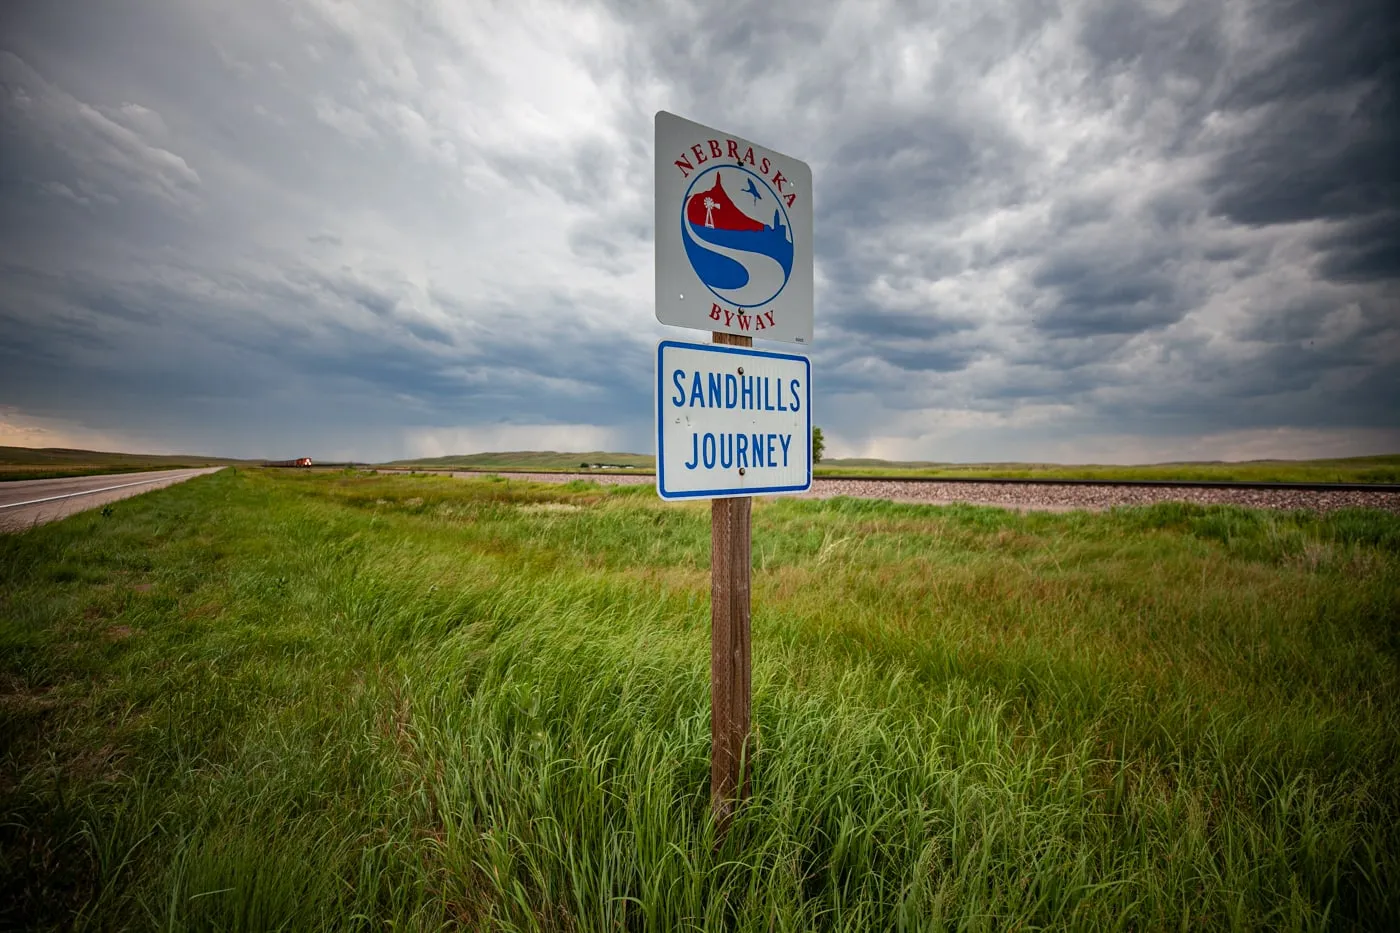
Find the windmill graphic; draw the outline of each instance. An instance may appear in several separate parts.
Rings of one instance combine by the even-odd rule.
[[[720,207],[720,203],[707,196],[704,200],[703,204],[706,210],[705,221],[705,226],[712,229],[714,226],[712,215],[712,211]]]

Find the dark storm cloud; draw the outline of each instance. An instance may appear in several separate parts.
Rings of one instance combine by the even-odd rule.
[[[1177,300],[1177,283],[1154,262],[1148,261],[1134,268],[1113,267],[1087,258],[1055,258],[1041,266],[1032,276],[1032,285],[1052,296],[1044,311],[1032,321],[1035,329],[1053,337],[1075,337],[1099,334],[1137,333],[1177,322],[1190,309]]]
[[[1370,81],[1396,68],[1396,43],[1399,27],[1393,5],[1381,0],[1352,0],[1342,3],[1320,4],[1299,0],[1284,0],[1259,5],[1260,27],[1284,48],[1282,55],[1244,73],[1224,97],[1224,106],[1242,108],[1283,100],[1304,99],[1316,93],[1339,90]]]
[[[1400,230],[1393,221],[1400,206],[1400,22],[1392,2],[1360,0],[1333,4],[1295,2],[1266,5],[1266,21],[1281,48],[1273,54],[1264,56],[1222,95],[1221,108],[1224,113],[1256,116],[1256,123],[1220,161],[1211,183],[1217,212],[1250,226],[1323,220],[1342,225],[1342,229],[1321,239],[1323,275],[1340,280],[1400,278]]]
[[[844,313],[837,318],[840,327],[849,334],[915,340],[930,340],[945,337],[968,329],[973,325],[970,321],[910,312],[865,310]]]
[[[1216,179],[1217,210],[1234,220],[1251,225],[1288,223],[1318,219],[1337,220],[1366,216],[1395,205],[1400,197],[1400,174],[1395,156],[1400,150],[1400,110],[1393,87],[1378,84],[1364,90],[1360,101],[1340,105],[1306,99],[1281,108],[1277,120],[1267,120],[1237,149],[1222,159]]]
[[[1171,92],[1167,87],[1170,81],[1185,79],[1186,87],[1174,94],[1194,110],[1206,102],[1210,87],[1215,84],[1229,57],[1222,31],[1223,4],[1183,4],[1175,9],[1158,11],[1139,3],[1113,2],[1091,6],[1081,27],[1080,42],[1095,63],[1095,82],[1106,92],[1115,73],[1132,75],[1137,107],[1146,106],[1152,97]]]
[[[823,214],[838,230],[863,229],[917,212],[925,212],[935,218],[946,213],[965,185],[983,168],[979,161],[990,156],[984,147],[979,146],[968,129],[951,124],[938,117],[912,120],[910,115],[892,115],[886,120],[866,124],[866,133],[841,145],[831,156],[837,175],[827,181],[831,192],[821,203]],[[871,184],[881,184],[881,190],[870,191]]]
[[[901,370],[916,372],[953,372],[962,369],[976,355],[972,350],[941,347],[914,348],[910,347],[891,347],[882,352],[882,359]]]
[[[1318,241],[1324,255],[1320,268],[1325,277],[1342,281],[1367,281],[1400,278],[1400,208],[1389,211],[1379,211],[1345,226],[1342,230]]]
[[[137,426],[177,424],[188,436],[219,436],[202,430],[201,420],[215,409],[229,434],[238,439],[305,436],[309,418],[320,429],[356,427],[368,435],[409,423],[575,423],[616,424],[645,418],[650,408],[649,349],[620,342],[613,335],[558,328],[526,341],[512,339],[508,328],[488,328],[466,352],[440,353],[331,321],[309,340],[293,321],[275,321],[259,335],[233,325],[242,309],[299,295],[303,306],[320,301],[340,302],[345,308],[373,306],[372,317],[382,320],[391,301],[384,294],[362,291],[354,281],[315,280],[315,286],[243,282],[241,304],[225,307],[202,329],[188,325],[195,314],[189,295],[152,291],[140,295],[92,295],[73,287],[69,311],[90,313],[99,326],[75,327],[56,315],[37,320],[4,321],[7,336],[0,395],[32,413],[57,417],[79,405]],[[165,333],[163,342],[135,346],[123,332],[127,325],[155,323]],[[69,375],[59,384],[48,375],[56,370]]]

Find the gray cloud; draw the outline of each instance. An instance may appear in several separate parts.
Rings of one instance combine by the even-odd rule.
[[[1249,125],[1219,161],[1210,185],[1218,212],[1240,223],[1256,226],[1318,221],[1341,225],[1339,230],[1319,239],[1323,276],[1343,280],[1400,278],[1400,233],[1393,221],[1400,195],[1400,77],[1400,18],[1389,3],[1364,1],[1335,4],[1280,3],[1264,9],[1272,47],[1244,68],[1237,82],[1221,94],[1220,111]]]
[[[1382,3],[1185,2],[1164,13],[1130,2],[1020,3],[1004,10],[909,4],[423,4],[413,9],[341,3],[260,1],[234,15],[216,5],[147,1],[74,13],[62,4],[13,4],[0,11],[0,403],[28,417],[179,447],[258,455],[272,446],[374,458],[538,436],[649,449],[653,344],[666,331],[651,316],[651,114],[661,107],[762,140],[811,162],[816,180],[817,332],[813,355],[819,415],[836,451],[940,458],[1047,457],[1075,438],[1138,437],[1107,449],[1188,449],[1252,450],[1260,431],[1314,454],[1318,444],[1400,444],[1400,291],[1396,19]]]
[[[1053,295],[1044,313],[1034,320],[1034,328],[1052,337],[1071,337],[1095,334],[1135,333],[1175,323],[1190,309],[1175,302],[1176,282],[1153,261],[1116,268],[1089,257],[1059,258],[1050,259],[1033,274],[1032,285]]]

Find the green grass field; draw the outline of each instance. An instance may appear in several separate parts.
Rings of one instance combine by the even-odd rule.
[[[721,840],[708,819],[708,509],[660,504],[651,489],[232,469],[0,540],[0,927],[216,930],[1032,930],[1395,929],[1400,926],[1400,517],[1372,511],[1318,516],[1173,505],[1098,513],[1029,513],[846,500],[757,502],[754,514],[754,797]]]

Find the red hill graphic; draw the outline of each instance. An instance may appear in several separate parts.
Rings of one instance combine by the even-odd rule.
[[[721,172],[716,172],[714,184],[709,190],[693,194],[689,200],[686,209],[686,219],[696,227],[711,227],[716,229],[733,231],[756,232],[766,229],[764,225],[743,213],[732,201],[723,187]]]

